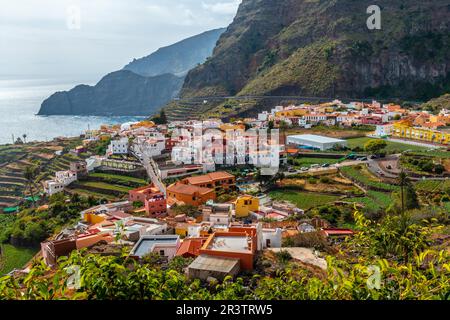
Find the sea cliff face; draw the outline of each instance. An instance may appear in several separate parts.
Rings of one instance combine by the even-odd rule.
[[[41,115],[84,115],[107,116],[146,116],[151,114],[161,106],[169,102],[179,91],[183,82],[183,78],[170,74],[159,75],[154,77],[145,77],[136,74],[130,71],[122,70],[106,75],[96,86],[79,85],[69,91],[57,92],[44,101],[38,114]]]

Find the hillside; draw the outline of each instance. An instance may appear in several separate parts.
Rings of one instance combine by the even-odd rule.
[[[165,73],[171,73],[180,76],[184,76],[188,71],[204,61],[211,55],[219,37],[226,29],[222,28],[205,32],[201,34],[191,37],[169,46],[158,49],[157,51],[145,57],[139,59],[135,59],[122,69],[127,70],[145,76],[153,76]]]
[[[189,70],[202,63],[211,55],[218,38],[225,29],[216,29],[181,41],[170,46],[162,48],[148,56],[140,59],[135,59],[121,70],[108,74],[94,86],[79,85],[69,91],[55,93],[43,102],[39,111],[38,115],[85,115],[108,116],[145,116],[150,115],[178,95],[183,83],[184,77]]]
[[[425,101],[444,93],[450,85],[450,7],[447,0],[423,1],[413,0],[391,1],[377,1],[382,15],[382,30],[368,30],[366,22],[369,16],[365,11],[374,1],[364,0],[357,1],[351,0],[243,0],[233,22],[221,36],[211,58],[188,73],[181,94],[183,98],[217,95],[292,95],[347,98],[378,97],[395,97]]]
[[[443,109],[450,109],[450,94],[446,94],[441,96],[433,99],[421,105],[421,108],[425,110],[429,111],[433,113],[438,113]]]
[[[183,83],[183,78],[170,74],[159,75],[154,77],[145,77],[134,73],[130,71],[123,70],[115,72],[109,74],[100,80],[95,86],[81,85],[77,86],[69,91],[57,92],[43,102],[38,115],[85,115],[108,116],[145,116],[152,113],[161,106],[169,102],[177,94]]]

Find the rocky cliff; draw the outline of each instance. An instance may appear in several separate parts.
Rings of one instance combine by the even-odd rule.
[[[57,92],[43,102],[38,115],[85,115],[108,116],[145,116],[151,114],[161,106],[167,103],[175,97],[182,85],[184,78],[169,74],[160,75],[153,77],[145,77],[126,70],[122,70],[108,74],[99,83],[94,86],[82,85],[77,86],[69,91]]]
[[[425,100],[449,90],[450,78],[450,5],[448,0],[402,0],[398,1],[384,0],[377,1],[367,0],[243,0],[232,23],[220,38],[212,57],[206,62],[188,73],[182,91],[182,97],[221,95],[293,95],[331,97],[396,97]],[[369,30],[366,23],[369,16],[366,9],[374,3],[381,8],[381,30]]]

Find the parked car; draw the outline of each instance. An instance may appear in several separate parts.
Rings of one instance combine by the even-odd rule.
[[[330,167],[330,164],[328,163],[323,164],[321,167],[324,168]]]

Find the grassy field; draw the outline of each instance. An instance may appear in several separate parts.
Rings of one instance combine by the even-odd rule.
[[[38,250],[30,248],[20,248],[7,244],[3,245],[2,244],[3,256],[0,261],[0,276],[1,276],[11,271],[16,268],[20,268],[24,266],[24,265],[31,260]]]
[[[398,190],[398,186],[384,183],[378,180],[372,175],[364,168],[363,169],[359,169],[353,166],[354,167],[344,167],[340,168],[341,172],[346,176],[351,178],[357,181],[364,186],[377,188],[386,191],[394,191]]]
[[[127,176],[110,174],[104,173],[91,173],[89,176],[91,177],[112,180],[115,180],[121,182],[133,182],[133,183],[145,185],[147,183],[146,180]]]
[[[450,153],[449,151],[441,150],[433,150],[431,151],[424,150],[420,151],[414,151],[407,154],[416,155],[429,156],[433,157],[450,159]]]
[[[337,196],[316,193],[298,192],[290,190],[279,189],[275,191],[270,192],[269,195],[272,199],[277,200],[283,200],[288,201],[296,205],[298,208],[306,210],[315,207],[317,207],[337,200],[341,197]]]
[[[417,191],[430,192],[440,192],[444,191],[448,188],[450,188],[450,180],[440,180],[442,181],[434,180],[425,180],[414,183],[414,185]]]
[[[128,187],[119,185],[113,185],[106,183],[102,182],[80,181],[78,184],[82,186],[87,186],[105,190],[109,190],[116,191],[124,193],[128,193],[128,191],[133,189],[132,187]]]
[[[386,140],[387,146],[385,150],[389,153],[396,152],[402,152],[408,150],[412,150],[410,151],[417,152],[425,151],[429,148],[424,147],[411,145],[402,143],[387,141]],[[377,139],[366,137],[362,137],[360,138],[352,138],[347,140],[348,147],[352,149],[357,147],[364,148],[364,145],[368,142],[372,140],[377,140]]]
[[[82,196],[86,196],[87,197],[92,196],[101,199],[106,198],[104,199],[111,200],[117,200],[117,197],[110,195],[107,194],[90,191],[80,188],[74,188],[69,190],[73,193],[76,193]]]

